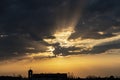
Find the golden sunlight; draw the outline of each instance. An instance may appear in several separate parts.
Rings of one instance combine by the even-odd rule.
[[[25,59],[20,61],[16,63],[11,61],[7,62],[7,65],[6,63],[1,65],[0,68],[1,72],[0,74],[3,75],[13,75],[15,73],[16,73],[15,75],[24,74],[22,75],[27,76],[27,70],[31,67],[33,69],[34,73],[55,73],[59,72],[63,73],[64,72],[69,73],[67,72],[74,73],[76,77],[77,76],[85,77],[91,74],[91,75],[108,76],[112,74],[115,75],[119,74],[119,70],[118,70],[120,66],[119,67],[120,62],[120,58],[119,56],[114,54],[115,55],[111,54],[112,55],[105,54],[102,54],[98,55],[85,55],[69,56],[65,57],[59,56],[55,58],[45,59],[38,60],[36,59],[30,59],[32,60],[26,59],[25,61]],[[115,69],[116,67],[116,71]],[[5,73],[2,73],[3,72]]]

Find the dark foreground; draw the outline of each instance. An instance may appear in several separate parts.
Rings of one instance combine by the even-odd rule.
[[[114,77],[115,76],[105,77],[94,77],[80,78],[68,78],[64,79],[58,78],[56,79],[52,78],[54,79],[50,78],[38,79],[39,78],[35,79],[22,78],[21,76],[17,77],[9,76],[0,76],[0,80],[120,80],[120,78]]]

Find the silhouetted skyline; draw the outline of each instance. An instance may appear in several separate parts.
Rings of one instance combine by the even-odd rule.
[[[25,78],[24,79],[21,75],[17,76],[0,76],[0,80],[119,80],[120,78],[120,77],[108,76],[110,77],[102,77],[98,76],[100,77],[93,76],[89,76],[85,78],[76,77],[72,75],[65,73],[42,73],[36,74],[32,71],[34,70],[29,69],[28,72],[28,76]]]

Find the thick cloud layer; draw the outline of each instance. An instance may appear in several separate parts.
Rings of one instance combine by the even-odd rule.
[[[120,7],[120,1],[118,0],[108,0],[110,1],[104,0],[93,0],[92,4],[91,2],[88,2],[88,4],[85,9],[79,22],[77,26],[76,27],[76,32],[73,34],[72,34],[70,38],[75,38],[83,36],[81,37],[83,38],[96,38],[94,39],[105,38],[115,36],[113,33],[118,33],[120,30],[120,9],[119,11]],[[98,32],[103,32],[103,34],[101,34]]]
[[[0,22],[1,20],[1,31],[7,34],[9,34],[9,35],[14,33],[19,34],[23,34],[27,33],[31,35],[30,36],[36,40],[39,40],[41,36],[48,34],[50,34],[50,33],[53,28],[53,24],[54,20],[51,18],[55,17],[54,15],[54,11],[51,10],[54,10],[55,6],[59,6],[60,3],[61,5],[61,1],[59,0],[57,2],[54,0],[51,1],[47,0],[35,0],[37,1],[31,0],[25,0],[27,1],[21,0],[10,0],[12,1],[6,0],[1,0],[1,13],[0,18],[1,16],[0,20],[1,18]]]
[[[68,55],[76,54],[89,53],[101,53],[107,51],[105,50],[120,48],[119,43],[115,44],[100,45],[94,46],[92,50],[86,50],[79,52],[71,52],[75,50],[80,50],[82,49],[75,46],[65,48],[58,45],[56,47],[54,46],[43,41],[43,38],[55,38],[55,37],[51,35],[54,33],[55,29],[58,29],[58,23],[60,24],[59,28],[63,27],[65,27],[60,25],[67,25],[67,23],[64,23],[65,18],[69,23],[69,21],[72,17],[72,16],[76,14],[75,12],[79,12],[79,10],[82,10],[81,17],[75,27],[75,32],[68,38],[71,39],[75,39],[80,37],[83,39],[98,39],[96,40],[113,37],[119,35],[120,29],[120,10],[119,12],[120,6],[120,1],[118,0],[84,0],[86,3],[84,9],[82,4],[83,0],[2,0],[0,2],[0,59],[26,55],[28,53],[33,53],[46,52],[48,46],[52,46],[56,48],[53,52],[56,56],[57,54]]]

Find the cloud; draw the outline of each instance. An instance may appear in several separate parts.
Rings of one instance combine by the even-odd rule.
[[[45,43],[41,41],[40,42],[38,41],[29,40],[26,38],[22,36],[10,36],[8,37],[0,38],[0,59],[7,59],[12,58],[19,57],[27,55],[27,53],[31,54],[32,53],[36,53],[43,52],[47,50],[46,43]]]
[[[116,43],[118,44],[112,44],[100,46],[96,46],[88,53],[95,53],[95,54],[99,53],[103,53],[111,49],[120,49],[120,43]]]
[[[93,47],[93,49],[88,53],[95,53],[95,54],[99,53],[103,53],[109,50],[114,49],[120,49],[120,39],[116,39],[116,40],[104,42]]]
[[[78,24],[75,29],[76,30],[75,33],[72,34],[70,38],[76,38],[80,37],[85,38],[92,38],[97,39],[110,37],[115,36],[113,33],[118,33],[120,30],[120,26],[119,21],[120,23],[120,17],[119,13],[120,13],[119,9],[120,7],[119,5],[120,1],[116,0],[112,0],[108,1],[104,0],[95,0],[97,1],[92,0],[93,2],[90,1],[83,12],[83,13]],[[103,32],[105,34],[99,34],[99,32]]]
[[[82,38],[80,41],[80,39],[70,42],[71,44],[70,45],[72,44],[73,45],[75,46],[69,46],[65,47],[67,46],[60,46],[60,44],[58,43],[54,46],[55,48],[56,49],[52,52],[56,55],[60,55],[65,56],[71,55],[86,54],[100,54],[105,53],[110,50],[116,49],[117,50],[118,49],[119,51],[120,47],[119,44],[120,46],[120,35],[117,36],[109,38],[101,39],[86,39],[82,40]]]
[[[45,37],[50,38],[54,38],[54,36],[52,36],[53,31],[54,33],[56,19],[56,15],[63,16],[62,13],[64,11],[63,8],[67,7],[65,6],[69,6],[73,9],[75,4],[74,1],[70,0],[35,0],[37,1],[31,0],[10,0],[12,1],[6,0],[1,0],[0,3],[0,44],[1,42],[0,49],[0,58],[3,59],[11,58],[19,56],[25,56],[27,52],[28,53],[35,53],[37,54],[39,52],[46,52],[46,50],[49,45],[49,44],[43,41],[44,36]],[[59,13],[58,15],[58,11],[59,9]],[[74,3],[73,5],[70,4]]]
[[[119,35],[120,29],[120,13],[119,8],[120,10],[119,0],[108,0],[110,1],[104,0],[53,0],[1,0],[0,3],[0,53],[1,59],[5,58],[4,59],[27,55],[27,53],[32,54],[32,53],[47,52],[49,46],[51,46],[55,48],[53,52],[53,54],[57,55],[61,55],[61,52],[63,56],[78,54],[99,53],[101,53],[113,48],[119,48],[118,42],[118,44],[98,45],[93,47],[92,50],[87,49],[82,46],[83,47],[76,47],[76,45],[71,46],[67,47],[64,47],[57,44],[50,44],[44,41],[44,38],[51,39],[56,39],[56,36],[54,36],[55,31],[59,31],[59,29],[68,27],[69,26],[74,25],[75,29],[74,28],[74,33],[72,33],[70,37],[68,35],[67,38],[68,36],[70,41],[71,39],[75,41],[75,39],[82,38],[82,40],[91,39],[97,40],[109,38]],[[79,45],[84,45],[81,43],[76,43]]]
[[[16,33],[23,34],[27,33],[36,40],[42,39],[41,38],[42,36],[48,34],[49,34],[53,31],[50,31],[54,28],[52,27],[53,25],[53,21],[55,20],[51,19],[54,17],[52,12],[49,10],[55,9],[52,7],[57,5],[57,3],[54,3],[54,0],[53,1],[53,3],[51,0],[51,2],[47,0],[47,2],[46,2],[42,0],[38,1],[40,0],[35,1],[31,0],[22,1],[24,0],[14,0],[8,1],[10,0],[5,0],[0,3],[5,5],[1,5],[1,8],[4,9],[3,14],[1,14],[1,28],[2,26],[1,31],[4,33],[9,34]]]

